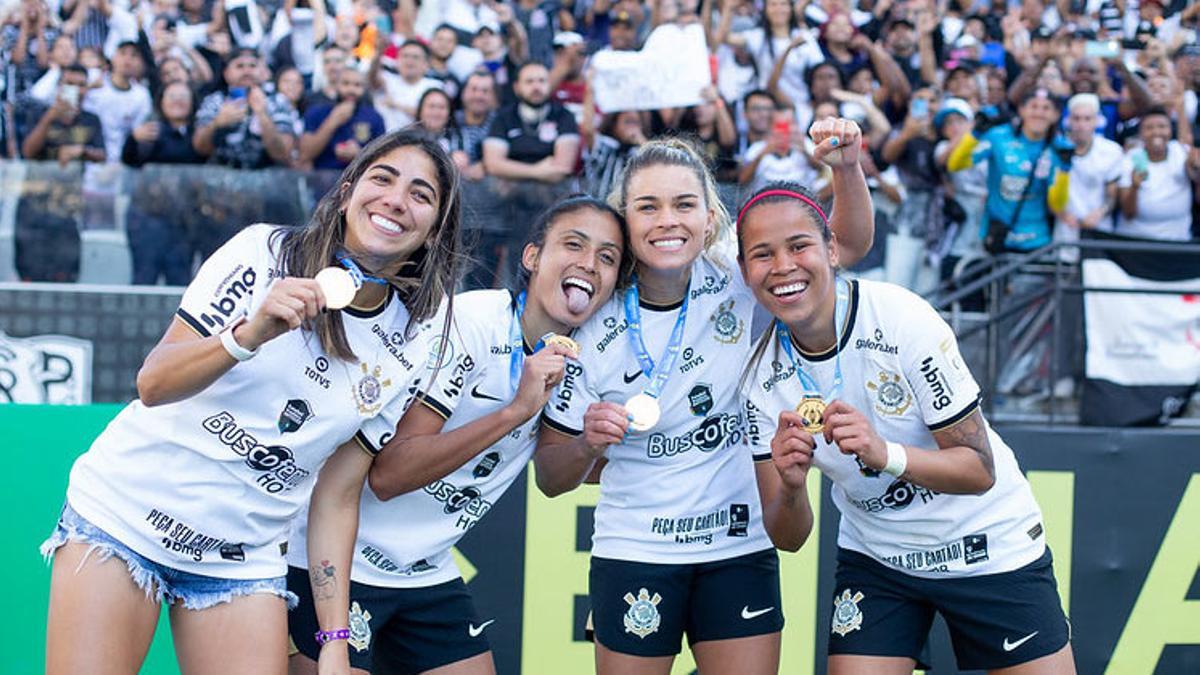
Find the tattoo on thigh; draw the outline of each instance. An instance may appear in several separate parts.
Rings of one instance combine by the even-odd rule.
[[[333,598],[336,587],[336,568],[327,560],[322,560],[319,564],[310,566],[309,573],[315,600],[328,600]]]

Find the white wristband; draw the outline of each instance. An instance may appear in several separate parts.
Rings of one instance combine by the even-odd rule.
[[[904,446],[895,442],[887,442],[887,464],[881,471],[895,477],[900,477],[906,470],[908,461],[907,452]]]
[[[250,350],[243,347],[237,343],[234,337],[234,329],[246,321],[245,317],[243,316],[232,323],[229,327],[220,333],[220,341],[225,349],[236,361],[241,362],[247,361],[257,355],[258,349]]]

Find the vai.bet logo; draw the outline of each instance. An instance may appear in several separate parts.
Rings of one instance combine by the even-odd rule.
[[[310,472],[296,465],[293,459],[293,452],[285,446],[264,446],[238,425],[231,413],[223,411],[204,420],[201,426],[207,431],[214,435],[235,453],[244,459],[246,466],[261,474],[254,481],[269,493],[277,493],[292,489],[309,477]]]
[[[199,317],[208,329],[219,330],[225,326],[227,321],[235,312],[238,308],[240,301],[251,296],[253,287],[256,280],[256,274],[253,268],[239,265],[223,282],[218,288],[225,288],[210,305],[212,313],[202,312]]]

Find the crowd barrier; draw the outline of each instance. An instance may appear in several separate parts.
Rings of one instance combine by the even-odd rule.
[[[1091,675],[1162,675],[1200,672],[1200,453],[1200,433],[1030,427],[1000,427],[1000,431],[1015,450],[1041,506],[1062,601],[1071,618],[1079,673]],[[597,488],[588,487],[552,500],[543,497],[523,475],[458,547],[458,559],[483,617],[496,619],[488,630],[500,674],[571,674],[592,672],[592,645],[584,640],[589,547]],[[2,553],[9,565],[9,622],[33,631],[32,639],[13,641],[0,664],[0,673],[22,674],[42,671],[49,570],[38,555],[37,546],[51,530],[62,502],[70,464],[120,408],[116,405],[66,406],[0,406],[0,434],[5,438],[10,478],[0,496],[0,508],[10,516]],[[785,626],[781,672],[791,675],[822,675],[831,620],[837,515],[825,481],[812,480],[810,488],[818,518],[811,540],[798,554],[781,553]],[[143,674],[156,675],[177,672],[166,624],[161,624]],[[944,626],[938,626],[931,641],[932,673],[957,673]],[[685,649],[673,672],[691,673],[695,664]]]
[[[303,224],[320,198],[337,182],[339,172],[272,169],[245,171],[210,165],[149,165],[136,169],[117,164],[61,165],[50,162],[0,161],[0,282],[17,280],[104,284],[129,284],[133,278],[132,245],[160,249],[183,240],[191,269],[240,229],[251,223]],[[559,199],[580,190],[575,179],[556,184],[505,181],[488,177],[479,181],[463,180],[463,229],[468,241],[482,233],[508,233],[519,241],[542,209]],[[727,207],[733,209],[739,197],[738,185],[723,185],[720,192]]]

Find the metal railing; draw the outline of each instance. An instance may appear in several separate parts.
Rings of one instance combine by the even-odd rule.
[[[1083,239],[1076,242],[1057,242],[1033,251],[974,258],[960,262],[959,269],[973,269],[968,280],[958,275],[935,288],[927,297],[953,327],[961,345],[970,345],[982,336],[982,347],[976,345],[972,371],[981,374],[985,411],[991,419],[1051,424],[1078,423],[1080,411],[1064,409],[1079,403],[1077,393],[1082,390],[1083,368],[1063,372],[1062,354],[1064,337],[1084,334],[1085,320],[1082,310],[1073,315],[1069,324],[1064,314],[1064,299],[1086,293],[1132,293],[1148,295],[1182,295],[1200,293],[1200,287],[1179,285],[1152,289],[1084,285],[1078,260],[1092,252],[1140,252],[1195,257],[1196,276],[1200,278],[1200,243],[1105,239]],[[1075,396],[1059,397],[1054,390],[1062,375],[1072,378]],[[1200,417],[1174,421],[1181,426],[1200,426]],[[1005,404],[1023,400],[1042,404],[1032,408]],[[1029,359],[1029,354],[1038,347],[1043,358]],[[973,300],[977,309],[963,308]]]

